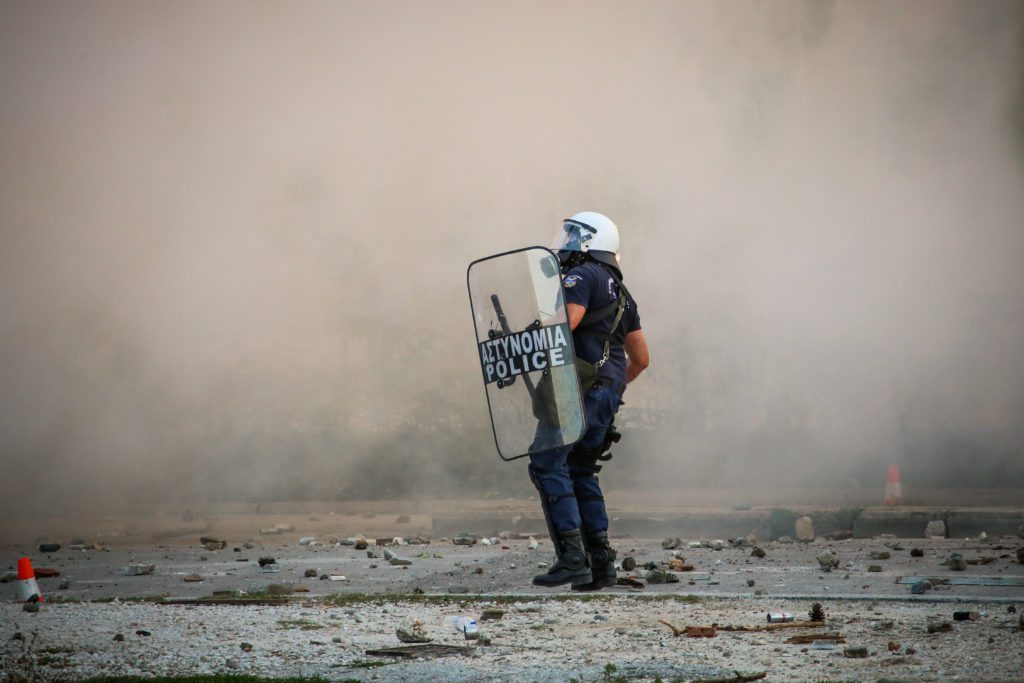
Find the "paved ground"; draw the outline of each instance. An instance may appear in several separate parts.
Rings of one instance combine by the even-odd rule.
[[[810,680],[1024,681],[1024,636],[1017,623],[1024,606],[1024,567],[1015,554],[1024,541],[1015,535],[968,539],[879,538],[805,542],[756,541],[766,556],[752,557],[752,548],[712,543],[715,537],[681,535],[681,548],[665,549],[662,536],[613,537],[620,558],[634,557],[639,567],[630,573],[644,588],[619,587],[583,599],[568,591],[535,589],[529,580],[551,556],[551,544],[539,534],[532,550],[528,530],[504,534],[489,516],[469,515],[463,521],[478,543],[456,546],[452,535],[435,535],[433,519],[421,512],[406,516],[378,513],[224,515],[200,520],[168,514],[41,523],[39,537],[0,545],[0,570],[13,569],[19,555],[31,555],[36,567],[59,570],[59,576],[39,580],[46,601],[34,615],[11,603],[0,606],[0,675],[26,672],[45,678],[79,678],[106,672],[137,675],[225,672],[265,675],[319,675],[335,680],[600,680],[608,663],[629,680],[698,680],[764,672],[768,681]],[[824,627],[794,633],[840,632],[848,641],[831,651],[783,642],[795,632],[717,632],[714,638],[675,637],[668,626],[764,626],[767,612],[787,611],[803,617],[815,601],[822,602],[829,617]],[[465,655],[406,662],[368,655],[366,650],[400,645],[394,630],[418,620],[436,642],[472,647]],[[157,605],[132,600],[157,597],[184,601],[206,597],[266,595],[268,590],[287,595],[285,604],[233,606]],[[481,623],[493,644],[467,643],[446,620],[463,613],[478,617],[490,606],[507,610],[501,621]],[[693,570],[669,572],[677,583],[648,583],[646,564],[693,566]],[[919,597],[897,580],[909,576],[931,576],[937,585]],[[839,555],[838,569],[823,573],[815,556],[828,548]],[[126,576],[123,568],[135,564],[155,564],[153,575]],[[226,548],[212,551],[199,545],[203,534],[225,540]],[[943,564],[955,552],[971,563],[961,572]],[[525,517],[516,507],[502,512],[511,528]],[[844,657],[846,646],[866,646],[866,659]],[[45,555],[37,550],[41,541],[62,542],[61,550]],[[978,611],[976,621],[953,621],[953,611]],[[950,622],[951,631],[928,634],[929,623]],[[347,543],[360,532],[369,540],[366,550]],[[277,571],[262,570],[258,560],[273,556]],[[730,525],[748,511],[721,511]],[[393,544],[419,535],[429,544]],[[392,565],[385,551],[411,564]],[[69,540],[85,541],[81,549],[70,549]],[[266,535],[274,525],[293,529]],[[2,586],[13,598],[15,584]],[[72,527],[85,537],[69,538]]]

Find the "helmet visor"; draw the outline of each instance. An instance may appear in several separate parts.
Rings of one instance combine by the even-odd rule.
[[[556,252],[565,251],[577,251],[575,252],[587,251],[587,244],[592,238],[596,231],[591,227],[579,222],[570,220],[566,220],[558,231],[551,245],[551,250]]]

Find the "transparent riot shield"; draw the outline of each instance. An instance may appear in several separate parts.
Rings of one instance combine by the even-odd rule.
[[[467,279],[481,368],[497,450],[503,459],[508,460],[561,446],[570,445],[582,438],[586,428],[581,393],[576,372],[572,339],[566,316],[558,259],[552,252],[542,247],[530,247],[477,260],[469,264]]]

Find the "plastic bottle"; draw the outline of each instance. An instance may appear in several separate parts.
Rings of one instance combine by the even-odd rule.
[[[456,629],[462,632],[467,640],[475,640],[478,636],[478,628],[476,620],[471,617],[465,616],[459,616],[454,619],[453,624]]]

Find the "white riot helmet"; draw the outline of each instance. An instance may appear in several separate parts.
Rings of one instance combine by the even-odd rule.
[[[601,213],[586,211],[577,213],[563,221],[563,225],[550,248],[562,256],[571,256],[571,252],[580,252],[615,268],[619,268],[619,230],[613,221]]]

